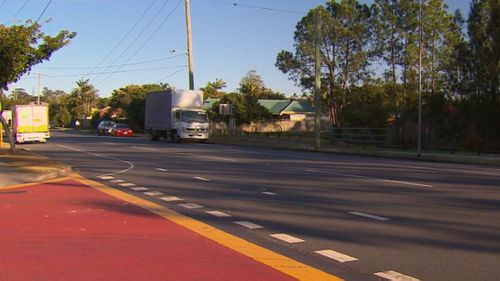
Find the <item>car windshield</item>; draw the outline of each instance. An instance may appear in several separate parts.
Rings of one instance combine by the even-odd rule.
[[[125,124],[117,124],[116,123],[115,128],[125,129],[123,128],[127,128],[129,127]]]
[[[181,121],[184,122],[198,122],[203,123],[208,121],[208,117],[206,113],[207,112],[199,111],[182,111],[181,117]]]

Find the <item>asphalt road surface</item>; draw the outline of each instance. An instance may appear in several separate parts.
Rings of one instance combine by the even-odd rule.
[[[83,176],[147,199],[210,224],[220,229],[348,280],[368,280],[406,278],[397,280],[500,280],[500,167],[424,162],[281,150],[273,150],[212,144],[151,142],[140,138],[115,138],[71,132],[56,132],[47,144],[29,144],[22,147],[64,162]]]

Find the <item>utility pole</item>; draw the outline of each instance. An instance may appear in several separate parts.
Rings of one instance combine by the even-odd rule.
[[[423,0],[419,0],[419,78],[418,76],[419,82],[419,87],[418,110],[418,129],[417,152],[417,156],[419,157],[421,156],[422,140],[422,83],[422,58],[423,46],[422,48],[423,40]]]
[[[321,108],[321,55],[320,51],[321,37],[321,20],[320,9],[317,9],[315,15],[315,121],[314,125],[315,135],[315,150],[320,150],[320,130],[321,124],[320,120]]]
[[[40,73],[35,73],[35,74],[37,78],[37,103],[39,106],[41,102],[40,99],[40,92],[41,78],[45,75]]]
[[[194,90],[194,77],[193,66],[192,45],[191,25],[190,12],[190,0],[185,0],[185,13],[186,21],[187,43],[188,60],[189,78],[189,90]]]

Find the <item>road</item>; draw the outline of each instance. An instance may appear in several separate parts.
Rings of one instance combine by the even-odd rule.
[[[57,132],[47,144],[29,144],[22,147],[69,164],[81,175],[165,206],[257,244],[348,280],[377,280],[381,276],[391,279],[399,276],[424,280],[498,280],[500,275],[500,168],[483,166],[422,162],[354,156],[253,148],[208,144],[151,142],[138,138],[103,137],[71,132]]]

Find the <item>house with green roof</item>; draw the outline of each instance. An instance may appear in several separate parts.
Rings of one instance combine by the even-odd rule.
[[[259,99],[257,103],[269,110],[276,119],[293,120],[297,121],[304,120],[306,116],[315,114],[315,108],[311,106],[311,105],[304,101],[286,100],[279,100]],[[206,110],[211,110],[214,104],[221,100],[217,98],[209,98],[204,101],[203,108]]]
[[[295,120],[299,121],[305,119],[307,115],[314,115],[315,111],[315,108],[311,106],[311,105],[304,101],[286,100],[273,100],[262,99],[258,100],[259,104],[269,110],[272,114],[274,116],[279,119]]]

